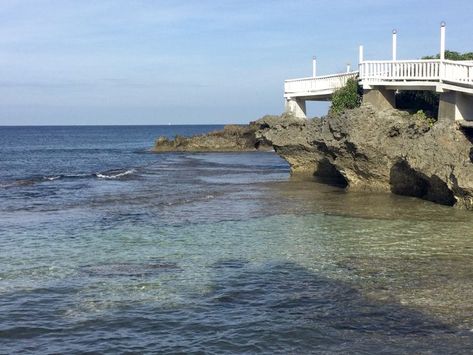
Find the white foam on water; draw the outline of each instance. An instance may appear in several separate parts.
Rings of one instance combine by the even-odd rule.
[[[114,171],[112,172],[96,173],[96,175],[98,178],[105,179],[115,179],[130,175],[136,172],[136,169],[131,169],[121,172]]]
[[[63,176],[59,175],[57,176],[44,176],[43,179],[45,180],[52,181],[60,179]]]

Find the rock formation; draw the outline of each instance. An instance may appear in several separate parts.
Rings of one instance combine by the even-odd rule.
[[[191,137],[176,136],[173,140],[165,137],[159,137],[156,141],[153,151],[158,152],[217,152],[244,151],[271,150],[272,146],[268,145],[264,138],[256,138],[255,133],[258,126],[252,124],[244,126],[230,125],[225,126],[223,130],[211,132],[206,134],[198,135]]]
[[[439,203],[473,210],[473,132],[459,128],[455,122],[439,121],[434,124],[423,117],[396,110],[377,111],[366,103],[362,107],[320,119],[304,120],[285,115],[281,116],[266,116],[254,123],[259,127],[256,133],[257,139],[266,140],[272,144],[276,152],[289,163],[293,174],[306,174],[326,182],[343,186],[351,190],[378,191],[390,191],[397,194],[413,196]]]

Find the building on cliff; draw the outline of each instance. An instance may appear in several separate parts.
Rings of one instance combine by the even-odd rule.
[[[397,55],[397,30],[392,31],[392,60],[365,60],[363,52],[363,46],[359,46],[359,62],[357,71],[350,71],[350,67],[343,73],[321,76],[316,76],[316,58],[313,59],[313,70],[312,77],[286,80],[284,84],[285,110],[297,117],[306,118],[306,101],[326,101],[330,100],[334,91],[344,86],[349,78],[357,78],[360,86],[364,89],[363,101],[372,105],[377,109],[396,108],[395,93],[404,90],[430,91],[439,93],[439,99],[438,120],[454,120],[465,126],[473,126],[473,61],[453,60],[445,60],[445,39],[446,23],[442,22],[440,28],[440,59],[398,60]]]

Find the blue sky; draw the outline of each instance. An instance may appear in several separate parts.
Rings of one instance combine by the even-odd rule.
[[[359,43],[364,45],[366,59],[390,59],[391,29],[398,28],[398,59],[411,59],[439,52],[439,21],[447,21],[447,49],[473,52],[473,20],[473,1],[406,1],[360,0],[356,1],[262,0],[213,0],[126,0],[0,0],[0,125],[71,124],[123,124],[244,123],[268,113],[279,114],[283,109],[283,79],[309,76],[311,72],[311,57],[318,56],[318,74],[327,74],[344,70],[347,62],[357,65]],[[309,114],[320,114],[327,107],[321,103],[309,105]]]

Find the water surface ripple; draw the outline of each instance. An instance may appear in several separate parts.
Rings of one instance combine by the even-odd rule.
[[[211,126],[132,127],[0,127],[0,353],[111,353],[136,352],[187,353],[404,353],[469,354],[473,351],[473,222],[470,213],[415,199],[383,194],[348,193],[338,188],[290,178],[287,165],[273,153],[151,154],[147,149],[157,135],[191,134],[216,128]]]

